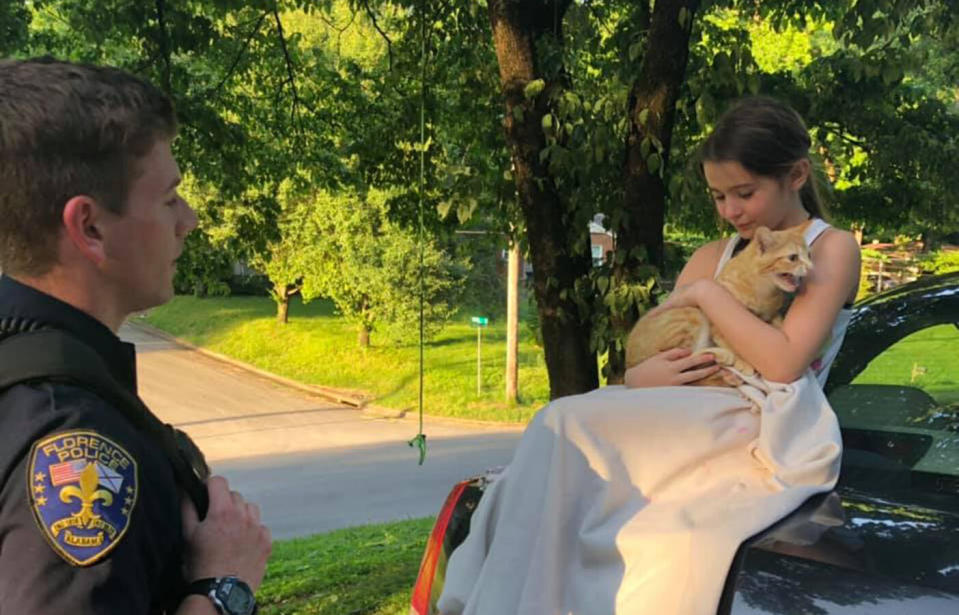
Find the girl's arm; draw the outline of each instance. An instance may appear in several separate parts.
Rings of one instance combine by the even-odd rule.
[[[627,370],[624,375],[624,384],[629,387],[673,386],[687,384],[714,374],[718,371],[719,367],[713,363],[713,357],[709,355],[700,355],[692,356],[688,349],[674,348],[653,356]],[[684,267],[675,284],[676,289],[687,287],[698,280],[712,278],[725,245],[725,240],[719,240],[707,244],[696,250]]]
[[[815,243],[812,253],[813,268],[790,307],[781,329],[769,325],[751,313],[722,287],[711,279],[701,278],[683,288],[678,287],[663,307],[678,307],[691,304],[700,307],[736,353],[753,366],[766,378],[779,382],[790,382],[798,379],[819,354],[829,335],[839,311],[857,286],[860,269],[859,245],[850,233],[830,229]]]

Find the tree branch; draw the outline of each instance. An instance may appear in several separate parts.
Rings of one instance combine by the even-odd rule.
[[[300,103],[297,91],[292,59],[291,58],[285,39],[281,20],[278,12],[276,3],[274,2],[273,13],[277,27],[277,31],[282,50],[284,55],[288,76],[288,82],[291,87],[293,98],[291,110],[291,120],[296,126],[297,122],[297,108]]]
[[[393,57],[392,42],[388,36],[380,27],[377,21],[376,16],[369,5],[368,0],[363,0],[363,5],[374,27],[387,44],[389,57],[389,68],[392,72],[394,60]]]
[[[172,96],[172,86],[171,65],[170,52],[165,23],[165,9],[164,0],[155,0],[155,6],[158,23],[159,35],[159,43],[161,55],[164,62],[164,69],[163,84],[165,92],[168,96]]]
[[[248,35],[242,47],[234,59],[225,75],[212,91],[211,94],[216,95],[227,82],[229,80],[245,52],[248,48],[253,37],[259,30],[267,14],[265,11],[259,17],[255,25]]]
[[[842,125],[837,122],[823,122],[822,126],[841,139],[848,144],[858,147],[868,153],[872,151],[868,143],[857,139],[851,136],[845,130]]]

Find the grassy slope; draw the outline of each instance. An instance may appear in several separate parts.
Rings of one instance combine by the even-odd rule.
[[[387,407],[416,409],[418,400],[418,369],[419,353],[417,345],[393,345],[372,335],[373,346],[365,351],[358,347],[355,327],[334,314],[330,304],[323,301],[291,305],[289,325],[275,322],[275,305],[268,297],[197,298],[180,296],[164,306],[152,310],[145,320],[150,324],[202,346],[278,374],[307,383],[367,391],[377,396],[377,403]],[[542,351],[521,331],[519,358],[519,387],[521,403],[513,407],[504,402],[505,324],[493,321],[482,335],[482,395],[476,395],[476,331],[465,318],[452,323],[425,347],[424,411],[428,414],[476,419],[525,422],[548,398],[548,383]]]
[[[307,538],[276,542],[268,567],[267,575],[258,593],[261,615],[408,615],[411,591],[433,519],[429,518],[340,530]]]

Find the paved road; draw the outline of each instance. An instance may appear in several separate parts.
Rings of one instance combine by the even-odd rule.
[[[159,417],[187,431],[204,450],[215,472],[225,475],[233,487],[261,506],[264,519],[276,538],[296,537],[353,525],[434,515],[454,482],[487,468],[508,463],[520,434],[519,429],[430,420],[425,427],[430,449],[425,466],[417,466],[417,454],[405,442],[416,433],[417,423],[411,419],[370,419],[358,411],[283,385],[126,325],[120,336],[137,344],[140,395]]]

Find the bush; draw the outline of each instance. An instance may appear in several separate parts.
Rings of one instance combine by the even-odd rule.
[[[959,250],[944,250],[931,253],[921,260],[921,266],[924,273],[935,274],[941,274],[959,271]]]
[[[266,275],[255,273],[238,274],[233,275],[228,283],[231,295],[242,296],[268,296],[272,286],[270,281]]]

